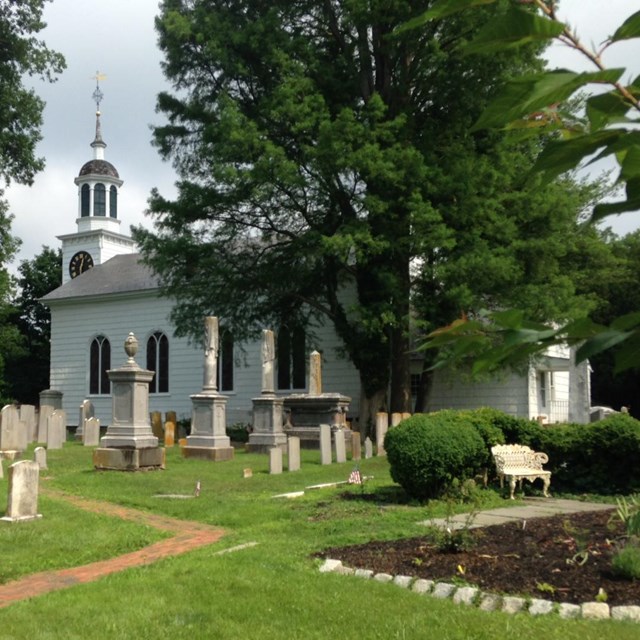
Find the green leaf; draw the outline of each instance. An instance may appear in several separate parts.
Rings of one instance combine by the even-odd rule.
[[[503,16],[497,16],[481,29],[473,40],[463,48],[464,54],[489,54],[505,49],[543,40],[549,40],[560,35],[565,28],[565,24],[537,16],[537,14],[511,7]]]
[[[617,30],[611,38],[611,42],[613,42],[640,37],[640,10],[630,16],[625,21]]]
[[[525,116],[533,114],[555,104],[567,100],[576,90],[590,83],[609,83],[616,82],[625,70],[619,69],[611,69],[602,71],[580,73],[580,74],[565,70],[557,70],[520,77],[506,84],[488,106],[474,125],[472,130],[501,127]]]
[[[622,162],[621,171],[618,180],[621,181],[628,182],[640,177],[640,145],[632,145],[627,151]]]
[[[587,116],[591,125],[591,130],[595,132],[605,126],[612,123],[627,122],[626,115],[631,107],[625,100],[618,90],[590,97],[586,102],[586,108]]]
[[[474,6],[492,4],[497,0],[440,0],[434,3],[432,7],[421,15],[401,25],[396,31],[399,33],[410,29],[414,29],[422,26],[427,22],[431,20],[436,20],[461,11]]]
[[[565,140],[550,142],[539,155],[533,167],[533,172],[544,172],[544,180],[549,181],[561,174],[574,168],[586,157],[594,153],[603,146],[608,146],[626,133],[620,130],[601,130],[595,133]]]
[[[631,336],[632,332],[619,331],[612,329],[608,329],[590,338],[577,350],[576,357],[576,361],[580,362],[590,358],[594,355],[621,343]]]
[[[589,222],[595,223],[611,215],[640,210],[640,198],[636,198],[638,199],[621,201],[610,203],[602,203],[595,206]]]
[[[614,374],[618,374],[628,369],[637,367],[640,362],[640,331],[636,330],[624,343],[623,347],[617,350],[614,357]]]
[[[615,319],[611,324],[611,328],[616,330],[625,331],[634,328],[638,327],[640,324],[640,312],[634,312],[622,316]]]

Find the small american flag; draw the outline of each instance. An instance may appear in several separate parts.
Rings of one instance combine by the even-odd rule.
[[[360,473],[359,468],[356,467],[350,474],[348,481],[349,484],[362,484],[362,478]]]

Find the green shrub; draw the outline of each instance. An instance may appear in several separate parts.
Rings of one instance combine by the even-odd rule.
[[[472,410],[467,410],[458,412],[458,418],[469,422],[477,431],[484,443],[484,453],[483,460],[478,461],[478,466],[487,469],[491,468],[493,464],[491,454],[491,447],[497,444],[505,444],[505,439],[502,430],[497,425],[505,414],[495,409],[486,407]]]
[[[241,423],[235,423],[226,427],[226,434],[232,441],[240,443],[244,443],[248,442],[249,436],[249,432],[248,425]]]
[[[547,468],[553,472],[552,481],[555,488],[571,491],[627,494],[640,489],[640,422],[625,414],[617,414],[604,420],[589,424],[566,424],[543,429],[540,440],[536,448],[549,454],[549,464]]]
[[[632,543],[628,543],[615,553],[612,558],[612,570],[614,574],[625,579],[632,580],[640,579],[640,547],[636,544]]]
[[[472,477],[479,469],[485,454],[484,443],[478,432],[469,421],[452,411],[442,411],[431,414],[416,414],[388,432],[385,438],[385,446],[393,480],[402,486],[406,493],[411,497],[423,500],[440,496],[448,489],[454,478],[462,480]]]

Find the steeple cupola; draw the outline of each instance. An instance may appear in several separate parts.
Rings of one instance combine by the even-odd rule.
[[[79,232],[95,229],[108,229],[117,232],[121,223],[118,217],[118,200],[119,190],[123,183],[114,165],[104,159],[104,151],[107,146],[102,137],[100,103],[103,97],[98,83],[104,76],[96,73],[96,88],[92,96],[96,102],[96,126],[95,137],[91,145],[93,152],[93,159],[85,163],[81,168],[78,176],[74,181],[78,188],[78,215],[77,222]]]

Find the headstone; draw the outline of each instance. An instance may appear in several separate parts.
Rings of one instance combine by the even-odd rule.
[[[63,393],[59,391],[51,389],[40,391],[39,398],[39,407],[40,405],[38,424],[38,436],[37,441],[40,443],[47,443],[47,431],[48,418],[51,413],[57,409],[62,409],[62,405]]]
[[[66,423],[64,411],[56,410],[47,418],[47,449],[61,449],[66,439]]]
[[[352,460],[361,460],[361,447],[360,432],[351,432],[351,444]]]
[[[83,445],[89,447],[95,447],[99,446],[100,438],[100,422],[98,418],[94,417],[86,418],[83,429]]]
[[[376,433],[377,455],[382,456],[386,455],[384,448],[384,438],[386,434],[388,427],[388,414],[385,412],[378,412],[376,415]]]
[[[402,420],[404,420],[410,418],[412,414],[409,412],[403,412],[402,415]]]
[[[4,476],[3,469],[3,460],[1,452],[0,455],[0,478],[1,480]]]
[[[253,474],[252,473],[252,469],[250,468],[244,468],[243,471],[243,478],[251,478]]]
[[[320,427],[320,447],[321,465],[327,465],[332,463],[331,438],[331,426],[323,423]]]
[[[313,396],[317,396],[322,394],[322,356],[318,351],[314,351],[310,354],[309,375],[309,391],[308,395]]]
[[[83,434],[84,436],[84,429],[85,421],[90,418],[95,417],[95,411],[93,403],[89,400],[85,399],[79,407],[78,426],[75,435],[75,439],[78,440],[84,441]]]
[[[181,450],[182,456],[186,458],[196,458],[214,461],[224,461],[233,459],[234,451],[229,437],[226,433],[226,414],[227,396],[218,393],[217,386],[217,361],[219,344],[218,331],[218,317],[205,317],[205,331],[203,387],[202,392],[191,395],[192,407],[190,434],[187,438],[187,444]]]
[[[373,454],[373,447],[371,439],[367,437],[364,442],[365,448],[365,459],[369,459],[372,458]]]
[[[6,516],[1,520],[13,522],[29,520],[42,517],[37,511],[38,496],[39,464],[34,461],[24,460],[15,463],[9,467],[8,478],[8,495]]]
[[[38,463],[40,470],[44,470],[48,469],[47,464],[47,458],[46,449],[43,447],[36,447],[34,450],[34,461]]]
[[[164,437],[164,429],[162,421],[162,415],[160,411],[155,411],[150,413],[150,419],[152,430],[153,435],[161,441]]]
[[[26,427],[27,436],[28,442],[34,442],[37,438],[37,426],[35,406],[25,404],[20,406],[19,413],[20,421],[24,423]]]
[[[164,432],[164,441],[165,447],[173,447],[175,444],[175,427],[176,427],[175,423],[170,422],[166,422]]]
[[[174,426],[174,441],[177,441],[179,437],[179,432],[177,420],[177,415],[175,411],[167,411],[165,414],[165,435],[166,433],[166,424],[171,422]]]
[[[20,421],[19,411],[15,405],[5,405],[0,412],[0,450],[5,451],[22,451],[26,450],[28,443],[28,438],[26,425]]]
[[[282,457],[282,449],[279,447],[274,447],[269,450],[269,474],[281,474],[283,470]]]
[[[393,412],[391,415],[391,426],[394,427],[398,425],[402,420],[403,418],[403,413]]]
[[[287,439],[287,465],[288,471],[297,471],[301,469],[300,454],[300,438],[291,436]]]
[[[342,463],[346,462],[346,448],[345,443],[344,430],[339,429],[334,432],[334,441],[336,461],[338,463]]]

